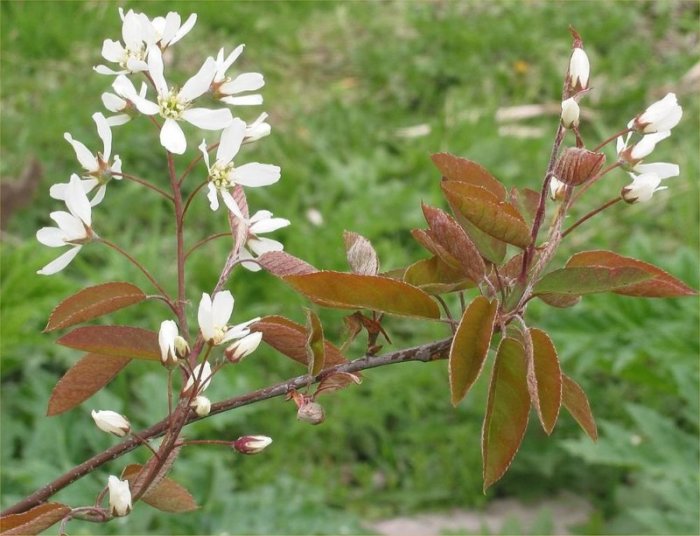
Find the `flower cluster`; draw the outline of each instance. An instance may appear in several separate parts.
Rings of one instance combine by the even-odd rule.
[[[244,50],[244,45],[240,45],[227,54],[222,47],[215,56],[207,57],[197,72],[182,84],[169,82],[165,76],[163,53],[177,43],[193,29],[197,18],[193,13],[183,22],[179,13],[171,12],[164,17],[149,18],[146,14],[119,8],[122,24],[122,40],[105,39],[102,49],[103,59],[117,66],[98,65],[94,68],[97,73],[115,77],[112,84],[113,92],[102,93],[102,103],[111,115],[107,117],[99,112],[92,115],[102,142],[102,151],[94,152],[67,133],[63,136],[70,143],[83,170],[80,186],[82,193],[69,185],[74,181],[51,186],[50,197],[66,202],[71,218],[51,213],[59,228],[44,228],[36,235],[39,241],[51,247],[70,245],[75,247],[37,272],[46,276],[60,271],[73,259],[83,244],[96,237],[91,228],[90,208],[99,204],[105,197],[107,183],[113,178],[131,177],[122,173],[122,163],[118,155],[112,156],[112,128],[122,125],[139,115],[147,116],[158,127],[160,143],[171,155],[183,155],[189,146],[181,124],[187,123],[201,130],[219,132],[218,142],[208,147],[205,139],[200,146],[207,169],[207,196],[212,210],[218,210],[220,196],[231,213],[250,228],[256,223],[245,216],[231,194],[233,187],[260,187],[276,183],[280,178],[280,168],[274,165],[252,162],[239,165],[233,162],[243,144],[258,140],[271,133],[265,112],[249,124],[231,112],[237,107],[262,105],[262,96],[255,92],[264,86],[264,75],[254,72],[243,72],[231,77],[227,74]],[[259,240],[251,228],[249,247],[243,250],[247,259],[266,251],[281,249],[279,242]],[[83,196],[90,194],[89,207],[79,214],[70,209],[84,205]],[[132,79],[133,75],[143,77],[138,92]],[[216,148],[216,160],[211,164],[208,152]],[[245,266],[254,270],[257,265],[248,261]],[[210,103],[198,104],[205,97]]]

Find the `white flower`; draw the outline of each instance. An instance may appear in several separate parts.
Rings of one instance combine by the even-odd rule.
[[[130,489],[128,480],[121,480],[112,474],[108,479],[109,499],[110,509],[112,516],[126,516],[132,509],[132,502]]]
[[[118,126],[127,123],[136,112],[136,108],[133,97],[135,96],[144,99],[147,91],[147,86],[143,82],[138,93],[129,78],[123,75],[118,75],[112,85],[115,93],[104,92],[101,97],[104,107],[112,112],[118,114],[107,118],[107,122],[109,126]]]
[[[116,71],[104,65],[99,65],[93,68],[100,74],[111,75],[125,74],[149,70],[146,60],[148,45],[148,37],[153,31],[150,27],[150,23],[145,15],[136,13],[130,9],[125,15],[120,7],[120,14],[122,18],[122,39],[124,44],[108,39],[103,42],[102,55],[107,61],[118,64],[122,69]]]
[[[244,45],[240,45],[235,49],[224,59],[224,48],[219,49],[216,59],[216,72],[212,82],[211,89],[215,97],[231,105],[259,105],[263,103],[263,97],[259,94],[253,94],[238,96],[234,96],[241,93],[258,90],[264,86],[264,79],[262,74],[252,72],[242,73],[232,79],[226,75],[226,71],[240,55],[244,49]]]
[[[573,50],[570,60],[569,69],[569,83],[572,88],[581,90],[587,88],[590,72],[590,65],[588,57],[585,51],[581,48],[578,47]]]
[[[148,36],[149,44],[157,44],[163,50],[177,42],[190,32],[196,22],[197,18],[197,14],[191,14],[183,25],[181,22],[181,18],[179,14],[175,12],[170,12],[164,17],[156,17],[150,21],[152,32]]]
[[[112,142],[111,130],[107,120],[99,111],[92,116],[96,124],[98,134],[103,143],[103,150],[94,154],[81,142],[73,139],[69,132],[64,133],[64,137],[72,146],[79,162],[85,171],[84,176],[88,178],[80,182],[86,194],[90,192],[97,187],[97,191],[90,202],[91,206],[97,206],[104,198],[107,183],[112,179],[121,180],[122,163],[119,156],[115,155],[111,164],[110,161]],[[50,196],[55,199],[65,200],[68,183],[60,183],[50,187]]]
[[[217,210],[219,205],[217,193],[220,194],[227,207],[238,217],[243,219],[243,215],[229,190],[237,184],[244,186],[255,187],[266,186],[277,182],[280,177],[280,167],[268,164],[252,163],[244,164],[238,167],[234,166],[233,159],[237,154],[244,139],[246,131],[246,124],[238,118],[234,118],[232,124],[223,130],[217,150],[215,163],[211,166],[205,140],[199,146],[209,173],[208,178],[209,182],[207,195],[212,210]]]
[[[652,104],[641,114],[634,120],[634,127],[644,133],[652,133],[670,130],[678,124],[682,116],[682,107],[678,105],[675,93],[668,93],[664,98]]]
[[[209,362],[205,362],[202,364],[198,365],[193,369],[193,373],[188,379],[182,392],[188,392],[196,382],[198,386],[197,391],[198,394],[207,389],[210,384],[212,377],[212,370]]]
[[[225,355],[228,361],[232,363],[237,363],[249,355],[257,349],[262,339],[262,332],[254,332],[232,343],[225,351]]]
[[[662,179],[654,173],[648,173],[637,175],[629,173],[633,180],[631,184],[623,188],[621,194],[622,198],[628,203],[645,202],[649,201],[655,192],[665,189],[667,187],[659,187]]]
[[[242,436],[232,443],[234,449],[243,454],[250,455],[259,453],[272,443],[272,439],[267,436],[254,435],[250,436]]]
[[[240,250],[239,258],[243,261],[254,258],[270,251],[282,251],[284,247],[280,242],[266,238],[259,238],[257,235],[271,232],[290,225],[290,221],[282,218],[273,218],[271,212],[266,210],[262,210],[255,213],[246,223],[248,230],[248,237],[245,246]],[[242,262],[242,266],[252,271],[259,271],[260,267],[257,263],[251,262]]]
[[[123,437],[129,433],[130,429],[130,423],[125,417],[116,412],[107,410],[101,411],[97,411],[93,410],[91,413],[92,418],[99,429],[108,433],[111,433],[119,437]]]
[[[248,326],[260,318],[256,318],[251,320],[234,326],[227,326],[233,312],[234,304],[234,299],[230,291],[220,291],[215,294],[212,300],[208,293],[203,293],[199,306],[198,313],[198,323],[204,339],[207,342],[214,345],[222,344],[231,340],[240,338],[249,334]]]
[[[619,157],[623,160],[632,164],[635,164],[650,154],[654,149],[657,143],[669,137],[671,133],[669,130],[645,135],[640,141],[630,147],[628,145],[631,134],[630,132],[623,141],[623,136],[617,137],[617,150]]]
[[[68,245],[73,247],[37,272],[42,275],[51,275],[63,269],[72,261],[84,244],[92,239],[95,235],[91,228],[91,206],[78,176],[73,174],[65,192],[65,202],[69,212],[61,211],[52,212],[50,216],[59,227],[45,227],[39,230],[36,235],[38,241],[49,247],[62,247]]]
[[[564,127],[569,128],[575,127],[579,125],[580,107],[574,98],[568,98],[561,103],[562,112],[561,113],[561,121]]]
[[[203,396],[196,396],[190,405],[194,410],[199,417],[203,417],[209,414],[211,409],[211,403],[209,399]]]
[[[247,125],[245,133],[244,141],[251,142],[258,140],[269,135],[271,131],[271,127],[266,121],[268,114],[263,111],[253,123]]]
[[[179,335],[177,324],[171,320],[166,320],[161,323],[158,340],[161,352],[161,360],[163,364],[176,364],[178,357],[176,351],[176,339]]]
[[[146,115],[153,115],[158,114],[165,120],[161,128],[160,137],[161,144],[169,151],[176,154],[183,154],[186,149],[186,139],[178,121],[184,120],[199,128],[206,130],[220,130],[231,124],[233,117],[229,109],[221,109],[213,110],[205,108],[192,108],[191,103],[207,91],[213,78],[216,68],[214,59],[209,56],[198,72],[192,77],[178,91],[174,88],[170,89],[163,75],[163,67],[162,54],[159,48],[154,46],[149,49],[148,60],[149,72],[158,93],[157,104],[138,96],[134,96],[134,102],[139,111]]]

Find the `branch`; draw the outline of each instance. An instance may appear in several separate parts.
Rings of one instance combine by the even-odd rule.
[[[244,406],[285,395],[293,389],[298,389],[318,382],[332,373],[343,372],[352,373],[393,364],[413,361],[428,362],[446,358],[451,344],[450,338],[378,356],[367,356],[325,369],[310,382],[308,375],[303,375],[236,397],[213,404],[209,416],[200,418],[192,410],[186,420],[186,424],[202,420],[211,416]],[[92,457],[64,474],[19,502],[0,513],[1,516],[24,512],[42,503],[59,491],[108,462],[116,459],[140,447],[142,442],[162,435],[168,430],[168,420],[167,418],[138,433],[139,439],[132,437]]]

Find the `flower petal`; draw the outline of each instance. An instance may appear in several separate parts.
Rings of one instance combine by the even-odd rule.
[[[634,167],[634,171],[641,174],[653,173],[663,180],[671,177],[675,177],[679,175],[680,169],[678,165],[670,163],[658,162],[660,163],[639,164]]]
[[[208,189],[207,198],[209,199],[210,205],[211,210],[214,211],[218,210],[219,205],[217,193],[217,190],[214,184],[210,182],[208,185]]]
[[[266,238],[256,238],[254,239],[249,239],[246,244],[255,255],[259,256],[265,253],[273,251],[282,251],[284,248],[283,244],[275,240],[270,239]]]
[[[74,150],[78,161],[85,170],[93,172],[98,170],[99,166],[96,158],[87,148],[83,143],[73,139],[69,133],[64,133],[64,139],[70,143]]]
[[[209,294],[203,292],[198,309],[198,323],[204,339],[206,341],[213,339],[214,335],[214,326],[212,314],[212,302]]]
[[[245,219],[237,203],[231,194],[227,189],[222,189],[220,193],[224,202],[229,210],[237,217],[242,220]]]
[[[103,147],[102,158],[106,161],[108,161],[111,155],[112,135],[111,130],[103,114],[97,111],[92,117],[96,125],[98,134],[103,142]]]
[[[66,190],[66,197],[65,202],[70,212],[84,222],[87,226],[91,226],[91,206],[84,190],[80,179],[77,175],[73,174]]]
[[[226,165],[232,161],[239,150],[245,134],[246,126],[245,122],[238,118],[234,118],[232,123],[221,132],[221,137],[216,156],[218,164]]]
[[[212,307],[212,317],[214,326],[225,326],[228,322],[232,314],[234,306],[234,298],[229,290],[217,292],[214,297]]]
[[[249,231],[254,234],[263,234],[271,232],[290,225],[291,222],[289,220],[282,218],[270,218],[257,222],[250,226]]]
[[[277,182],[280,178],[280,167],[268,164],[252,163],[248,163],[233,169],[232,175],[235,182],[244,186],[257,187],[266,186]]]
[[[70,249],[56,259],[45,266],[37,272],[37,274],[44,275],[51,275],[62,270],[73,260],[83,246],[78,245]]]
[[[163,74],[163,67],[162,54],[160,50],[156,45],[149,48],[148,57],[148,71],[155,85],[157,91],[159,95],[164,95],[168,93],[168,87]]]
[[[231,81],[223,84],[218,88],[221,93],[229,95],[247,91],[252,91],[260,89],[264,86],[264,79],[263,75],[259,73],[250,72],[248,73],[243,73],[239,75]]]
[[[172,153],[177,154],[183,154],[186,149],[186,139],[181,128],[175,120],[167,118],[161,128],[160,135],[160,141],[163,147]]]
[[[263,103],[263,99],[262,95],[258,94],[254,94],[250,95],[240,96],[235,97],[231,96],[221,97],[221,101],[231,105],[260,105]]]
[[[183,112],[182,117],[184,120],[199,128],[206,130],[218,130],[223,129],[230,125],[233,119],[231,112],[227,109],[221,109],[213,110],[202,108],[191,108]]]
[[[180,27],[181,21],[180,15],[176,12],[169,12],[165,18],[165,22],[162,33],[161,38],[161,44],[168,45],[175,35],[177,31]]]
[[[102,50],[102,57],[111,62],[118,63],[121,59],[124,53],[124,48],[121,43],[109,39],[105,39],[103,43]]]
[[[196,22],[197,18],[197,14],[192,13],[185,22],[179,29],[173,38],[170,40],[169,45],[173,45],[181,39],[188,33],[190,32]]]
[[[190,102],[205,93],[209,88],[213,79],[216,69],[215,59],[208,57],[198,72],[186,82],[178,94],[179,98],[185,101]]]
[[[37,231],[36,236],[37,240],[42,244],[49,247],[61,247],[66,245],[64,238],[64,233],[59,228],[53,227],[43,227]]]

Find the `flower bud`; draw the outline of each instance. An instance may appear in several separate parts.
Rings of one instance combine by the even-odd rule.
[[[129,482],[126,480],[121,480],[112,474],[108,479],[109,499],[110,510],[112,515],[120,517],[129,514],[132,509],[131,494],[129,487]]]
[[[575,47],[573,51],[570,59],[568,77],[568,85],[572,92],[575,92],[587,89],[589,80],[590,70],[590,63],[587,55],[583,48]]]
[[[675,93],[668,93],[664,98],[652,104],[641,114],[634,119],[634,128],[644,133],[652,133],[670,130],[678,124],[682,116],[682,107],[678,105]]]
[[[562,112],[561,113],[561,124],[566,128],[578,127],[579,123],[580,107],[574,98],[568,98],[561,103]]]
[[[272,438],[265,436],[242,436],[232,443],[233,448],[240,453],[248,455],[256,454],[262,451],[272,443]]]
[[[161,323],[158,337],[161,354],[161,361],[164,366],[171,367],[176,365],[178,357],[176,353],[176,338],[179,337],[177,324],[171,320],[166,320]]]
[[[190,348],[188,343],[182,336],[178,335],[175,339],[174,343],[175,349],[175,353],[178,359],[183,359],[188,356],[190,352]]]
[[[550,196],[552,200],[557,201],[563,200],[566,191],[567,185],[559,180],[555,177],[551,177],[549,186],[550,190]]]
[[[194,409],[195,413],[200,417],[203,417],[209,414],[211,409],[211,403],[209,399],[203,396],[198,396],[190,403],[190,407]]]
[[[298,408],[297,419],[303,422],[306,422],[315,425],[321,424],[325,419],[324,411],[322,406],[316,402],[307,400]]]
[[[596,153],[583,148],[571,147],[566,149],[557,162],[554,171],[557,178],[563,183],[574,186],[581,184],[593,177],[599,172],[605,161],[605,155],[602,153]]]
[[[98,427],[103,431],[114,434],[119,437],[123,437],[130,432],[130,423],[125,417],[113,411],[106,410],[104,411],[97,411],[93,410],[91,413],[93,419]]]
[[[633,180],[631,184],[623,188],[621,192],[621,196],[627,203],[632,204],[639,202],[646,202],[650,200],[655,192],[661,190],[666,189],[666,187],[659,187],[662,179],[656,173],[645,173],[640,175],[629,174]]]
[[[234,364],[237,363],[257,349],[262,339],[262,332],[254,332],[232,343],[225,351],[225,355],[228,361]]]

